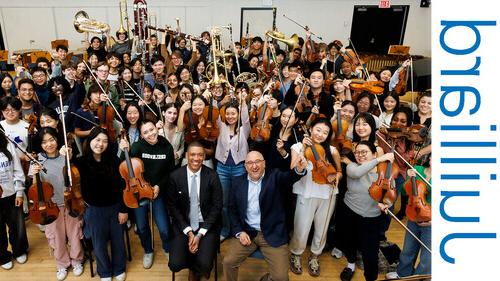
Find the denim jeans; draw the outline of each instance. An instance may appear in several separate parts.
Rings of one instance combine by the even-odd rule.
[[[431,254],[415,240],[415,238],[406,232],[405,236],[403,249],[400,256],[400,261],[397,270],[398,275],[402,277],[423,274],[431,274]],[[431,226],[420,226],[416,223],[412,221],[408,221],[407,226],[427,247],[431,248]],[[415,270],[413,267],[416,261],[419,252],[420,250],[420,261]]]
[[[230,223],[228,211],[229,191],[231,187],[232,183],[232,178],[245,174],[246,172],[243,161],[240,163],[234,166],[225,165],[220,162],[217,162],[217,173],[219,176],[223,191],[223,213],[222,211],[223,219],[223,227],[221,231],[221,236],[228,237],[230,234]]]
[[[154,220],[159,232],[162,243],[163,250],[168,253],[170,248],[168,243],[169,235],[169,229],[170,219],[163,199],[160,194],[152,203],[153,213]],[[140,238],[141,244],[143,248],[145,253],[153,253],[153,248],[151,232],[148,213],[150,209],[150,204],[134,209],[134,214],[136,219],[137,231]]]
[[[97,272],[101,278],[105,278],[119,275],[125,271],[126,263],[126,256],[123,231],[123,226],[118,223],[119,204],[114,204],[116,205],[101,207],[89,206],[85,209],[84,218],[91,237],[97,264]],[[108,251],[108,241],[111,245],[111,259],[108,252]]]

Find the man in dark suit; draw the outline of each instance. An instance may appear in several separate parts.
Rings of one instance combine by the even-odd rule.
[[[205,157],[203,146],[197,142],[192,142],[188,147],[186,155],[188,164],[172,172],[170,176],[167,198],[167,206],[173,221],[173,237],[171,243],[169,266],[172,271],[177,272],[185,268],[190,268],[189,280],[199,280],[202,276],[208,279],[217,252],[222,224],[221,220],[222,204],[222,188],[216,172],[202,164]]]
[[[286,172],[275,169],[265,172],[265,161],[261,153],[256,151],[252,151],[246,156],[245,167],[248,175],[240,176],[233,181],[230,193],[229,208],[229,214],[231,225],[231,231],[235,238],[230,240],[229,250],[224,257],[223,264],[225,280],[230,281],[237,280],[239,267],[249,255],[259,248],[267,261],[271,272],[263,276],[260,280],[270,280],[279,281],[288,280],[288,236],[285,223],[284,196],[284,188],[291,188],[292,184],[303,176],[306,172],[307,161],[302,157],[295,171]]]

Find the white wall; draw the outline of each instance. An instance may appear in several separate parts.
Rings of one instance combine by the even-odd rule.
[[[330,42],[334,39],[338,39],[345,43],[350,34],[354,5],[379,5],[377,0],[361,0],[356,1],[344,0],[212,0],[184,1],[158,0],[148,0],[148,10],[156,12],[159,26],[169,25],[175,27],[175,18],[179,17],[182,30],[190,34],[198,35],[212,25],[226,25],[231,22],[233,26],[234,39],[239,39],[241,7],[269,7],[262,4],[270,1],[277,10],[277,16],[276,20],[277,28],[288,36],[296,32],[301,36],[305,35],[302,29],[282,16],[284,13],[304,25],[308,25],[313,31],[322,36],[325,42]],[[85,10],[91,18],[111,25],[112,35],[119,28],[119,15],[118,0],[73,0],[69,1],[57,0],[0,0],[0,20],[6,48],[11,51],[22,49],[39,48],[50,49],[50,41],[54,39],[68,39],[70,43],[70,49],[75,49],[81,46],[84,35],[76,32],[73,27],[73,17],[78,10]],[[393,0],[391,5],[410,5],[409,15],[406,28],[404,44],[411,46],[411,53],[430,56],[431,52],[430,42],[431,8],[419,8],[419,0]],[[130,19],[133,25],[133,11],[132,6],[133,0],[128,0],[128,11]]]

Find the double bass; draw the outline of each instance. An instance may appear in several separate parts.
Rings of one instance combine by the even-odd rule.
[[[35,174],[35,178],[34,182],[28,191],[29,205],[29,216],[32,222],[36,224],[45,225],[49,224],[55,221],[59,214],[59,207],[51,200],[54,194],[54,190],[52,185],[48,182],[42,182],[39,172]]]

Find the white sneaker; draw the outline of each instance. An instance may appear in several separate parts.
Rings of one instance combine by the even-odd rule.
[[[10,261],[6,263],[1,265],[2,268],[6,270],[9,270],[13,268],[13,263],[14,262]]]
[[[145,253],[143,257],[143,267],[146,269],[150,269],[152,267],[153,261],[153,253]]]
[[[115,276],[116,280],[120,281],[124,281],[126,278],[126,274],[124,271],[123,273],[117,276]]]
[[[338,259],[342,258],[343,254],[342,251],[335,247],[335,248],[332,249],[331,255],[336,258]]]
[[[63,268],[59,268],[56,274],[56,276],[57,280],[61,281],[65,279],[67,276],[67,269]]]
[[[82,264],[80,263],[73,266],[73,274],[74,276],[78,276],[82,275],[84,269]]]
[[[108,277],[104,278],[100,278],[101,281],[112,281],[112,278],[111,277]]]
[[[396,273],[398,272],[389,272],[384,276],[388,279],[398,279],[400,278],[398,274]]]
[[[27,259],[27,255],[25,254],[22,255],[16,258],[16,260],[19,264],[23,264],[26,263]]]

